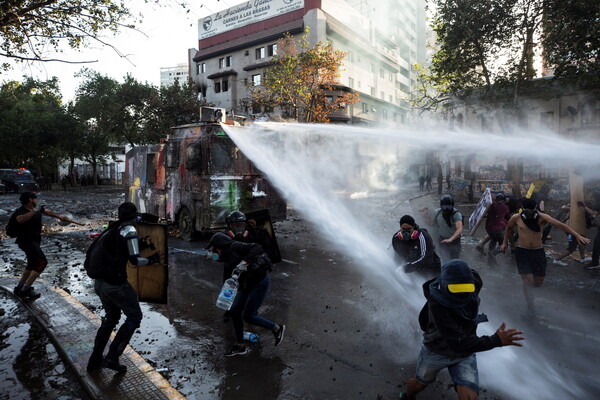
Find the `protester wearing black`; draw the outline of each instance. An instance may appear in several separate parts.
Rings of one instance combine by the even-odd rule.
[[[392,246],[395,252],[395,260],[397,264],[401,263],[405,272],[411,272],[418,271],[424,273],[428,273],[439,274],[441,264],[439,256],[436,254],[433,240],[425,228],[419,228],[412,216],[408,215],[403,215],[400,220],[400,230],[393,235],[392,242]]]
[[[239,288],[233,304],[229,314],[233,323],[235,339],[236,343],[227,356],[243,355],[247,353],[243,335],[244,331],[244,322],[270,330],[275,338],[275,347],[282,341],[286,327],[271,321],[268,319],[258,315],[258,311],[267,295],[269,284],[268,272],[270,272],[272,265],[268,256],[260,245],[256,243],[245,243],[234,240],[226,234],[221,232],[214,234],[209,243],[213,250],[219,254],[219,258],[224,262],[225,271],[229,271],[229,276],[235,268],[240,272],[239,279]]]
[[[143,266],[158,263],[160,259],[158,252],[147,258],[140,256],[139,242],[136,227],[137,208],[133,203],[125,202],[118,207],[118,220],[110,224],[108,229],[97,239],[99,244],[103,236],[114,235],[115,243],[109,248],[93,243],[87,254],[87,259],[94,270],[103,269],[107,270],[102,279],[95,278],[95,292],[99,297],[105,312],[105,316],[96,334],[93,351],[88,362],[87,370],[91,372],[102,367],[111,369],[121,373],[127,372],[126,366],[119,363],[119,358],[136,330],[140,326],[142,319],[142,313],[136,292],[127,280],[127,264],[128,260],[133,266]],[[125,314],[126,320],[119,328],[106,356],[102,356],[111,334],[120,320],[121,313]]]
[[[48,263],[47,259],[41,247],[42,215],[52,216],[61,220],[65,218],[49,210],[42,206],[36,212],[37,204],[37,195],[32,192],[23,192],[20,196],[21,207],[16,210],[11,217],[16,228],[16,242],[20,249],[24,251],[27,259],[27,264],[18,284],[14,289],[14,294],[23,298],[35,299],[40,297],[40,293],[35,291],[32,285],[37,278],[45,269]]]
[[[478,273],[470,268],[465,261],[454,259],[444,264],[438,277],[423,284],[423,292],[427,301],[419,315],[419,322],[424,338],[417,364],[416,376],[407,381],[408,389],[400,398],[412,400],[416,398],[416,394],[424,390],[427,386],[435,381],[437,375],[442,369],[447,368],[454,383],[459,399],[477,399],[479,390],[479,383],[477,363],[475,353],[509,345],[522,346],[518,341],[523,340],[522,332],[513,328],[505,329],[505,323],[501,324],[496,333],[490,336],[477,336],[477,325],[488,320],[484,314],[479,314],[479,306],[480,300],[478,296],[482,286],[482,281]]]

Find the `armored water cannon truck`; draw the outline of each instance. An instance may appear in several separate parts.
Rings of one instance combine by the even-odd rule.
[[[171,134],[157,145],[139,146],[129,151],[126,156],[125,180],[128,186],[128,200],[136,204],[140,212],[153,214],[163,220],[177,224],[183,238],[190,241],[197,232],[208,232],[224,228],[226,224],[226,219],[231,211],[240,210],[245,213],[263,210],[260,215],[265,215],[264,210],[268,210],[265,218],[275,221],[286,219],[286,203],[260,172],[227,135],[218,122],[202,122],[172,128]]]

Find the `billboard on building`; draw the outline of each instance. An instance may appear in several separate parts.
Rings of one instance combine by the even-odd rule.
[[[199,39],[204,39],[231,30],[264,20],[293,11],[304,8],[304,0],[252,0],[237,5],[213,14],[199,20],[198,25]]]

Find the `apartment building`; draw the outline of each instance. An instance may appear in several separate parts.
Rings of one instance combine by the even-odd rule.
[[[173,67],[160,67],[160,86],[169,86],[175,83],[175,81],[179,81],[180,84],[185,84],[189,76],[189,68],[188,64],[180,63]]]
[[[411,66],[416,62],[423,62],[425,57],[425,23],[424,0],[256,0],[244,2],[200,19],[198,25],[199,50],[191,49],[189,59],[191,73],[200,93],[207,101],[236,114],[250,117],[261,115],[265,110],[252,109],[243,100],[249,97],[249,87],[260,84],[277,54],[277,41],[286,34],[300,37],[308,27],[310,43],[330,41],[334,47],[347,53],[336,90],[340,92],[353,90],[360,94],[360,102],[349,106],[331,120],[336,122],[378,124],[403,124],[409,107],[404,100],[415,81]]]

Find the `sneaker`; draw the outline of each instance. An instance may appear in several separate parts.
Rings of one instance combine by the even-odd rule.
[[[35,291],[33,287],[30,287],[24,290],[20,290],[20,294],[19,295],[20,297],[33,300],[38,298],[42,295],[40,293]]]
[[[592,258],[590,257],[586,257],[582,259],[579,261],[582,263],[588,263],[592,261]]]
[[[124,373],[128,370],[126,366],[121,364],[117,361],[105,357],[102,362],[102,367],[105,368],[111,369],[117,372],[118,373]]]
[[[283,339],[286,327],[285,325],[280,325],[280,329],[274,332],[273,333],[273,334],[275,338],[275,346],[279,345]]]
[[[479,246],[476,246],[477,251],[481,254],[479,255],[485,255],[485,252],[483,248]]]
[[[553,260],[553,264],[563,266],[567,266],[568,264],[569,263],[558,260],[554,259],[556,260]]]
[[[240,345],[234,345],[231,350],[227,353],[224,355],[227,357],[246,355],[248,353],[248,349],[246,346]]]

